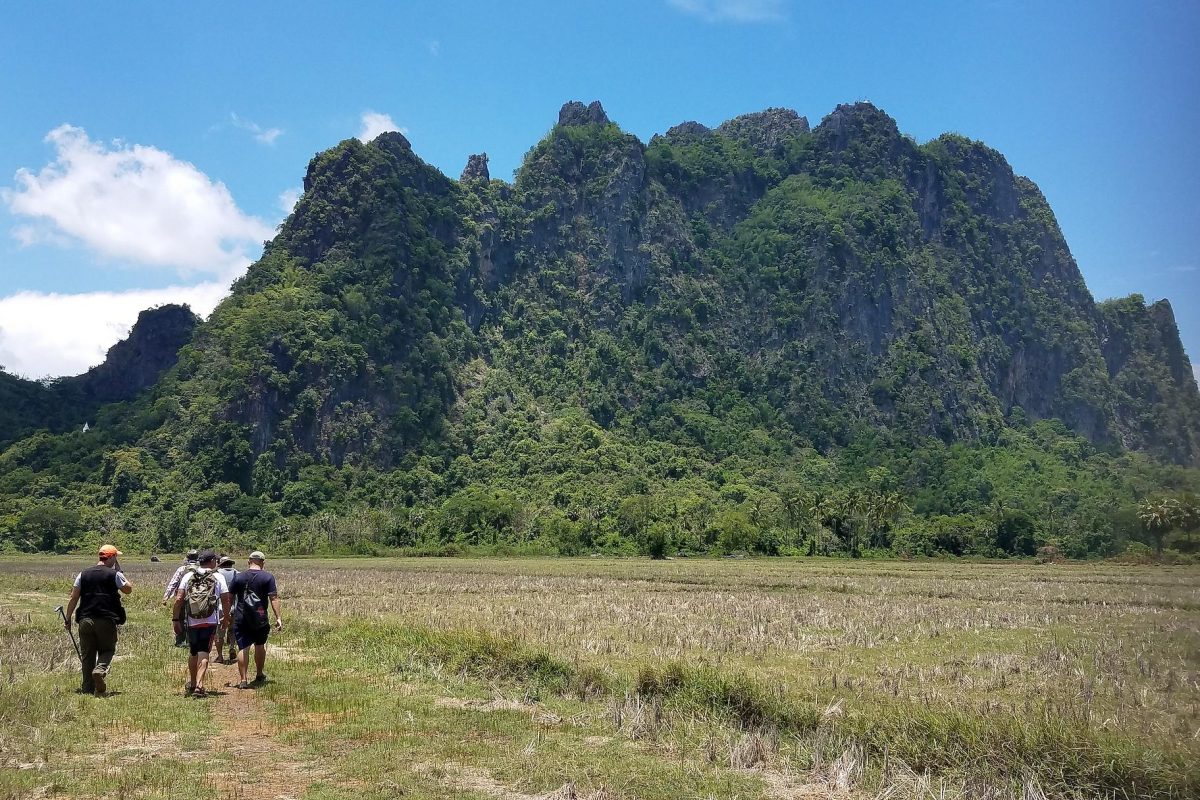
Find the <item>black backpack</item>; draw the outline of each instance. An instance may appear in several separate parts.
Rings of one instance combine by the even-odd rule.
[[[257,632],[269,628],[269,623],[266,598],[260,596],[248,578],[245,583],[237,607],[237,624],[243,630],[249,632]]]

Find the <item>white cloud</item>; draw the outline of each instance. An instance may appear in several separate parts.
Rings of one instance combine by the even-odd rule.
[[[207,315],[228,291],[230,281],[243,273],[263,242],[275,233],[271,225],[238,209],[228,189],[193,166],[156,147],[92,141],[83,129],[63,124],[45,137],[56,149],[55,158],[38,171],[18,170],[12,188],[0,189],[0,198],[14,215],[29,220],[13,228],[12,234],[23,245],[83,246],[101,258],[170,270],[181,276],[198,276],[201,282],[158,289],[138,289],[70,294],[24,291],[0,299],[0,362],[8,372],[34,377],[78,374],[102,361],[108,348],[126,335],[141,310],[168,302],[188,303],[198,314]],[[243,127],[272,141],[280,134],[246,123]]]
[[[53,377],[79,374],[102,362],[108,348],[128,334],[140,311],[164,303],[188,303],[196,313],[207,316],[229,289],[226,283],[209,282],[197,285],[115,292],[97,292],[74,294],[23,292],[0,298],[0,363],[7,372],[32,378]]]
[[[361,129],[357,138],[364,142],[369,142],[382,133],[392,131],[398,131],[406,134],[406,129],[400,127],[389,115],[368,110],[361,115]]]
[[[55,160],[36,172],[23,168],[16,172],[14,188],[0,190],[0,196],[13,214],[33,220],[13,231],[21,244],[78,242],[107,258],[172,269],[181,274],[206,274],[226,280],[240,273],[265,240],[273,235],[272,226],[240,211],[224,184],[214,181],[193,165],[155,147],[91,141],[83,129],[63,124],[45,137],[57,149]]]
[[[68,248],[74,245],[75,241],[59,232],[49,229],[45,226],[29,225],[19,225],[11,229],[12,235],[20,245],[27,247],[39,244],[50,244],[62,248]]]
[[[293,187],[285,190],[278,195],[278,204],[285,217],[291,214],[302,194],[302,189],[299,187]]]
[[[263,128],[253,121],[242,119],[236,113],[231,113],[231,117],[233,125],[252,134],[256,141],[268,145],[273,145],[278,137],[284,133],[283,129],[275,128]]]
[[[785,18],[785,0],[667,0],[669,5],[687,14],[695,16],[707,22],[736,22],[743,23],[777,21]]]

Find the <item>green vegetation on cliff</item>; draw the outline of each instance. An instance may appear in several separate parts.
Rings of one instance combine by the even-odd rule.
[[[871,105],[840,106],[815,129],[792,112],[772,108],[713,129],[687,122],[645,145],[610,122],[598,105],[567,104],[557,125],[529,152],[512,185],[474,174],[455,183],[419,160],[399,133],[345,142],[311,161],[300,203],[260,259],[180,353],[179,363],[134,402],[109,406],[94,433],[37,433],[0,452],[0,542],[22,549],[66,548],[100,536],[164,551],[195,541],[258,543],[293,551],[370,551],[394,545],[435,551],[474,546],[562,552],[876,552],[1029,555],[1047,543],[1072,556],[1114,554],[1135,540],[1156,541],[1135,510],[1143,500],[1200,491],[1200,399],[1166,302],[1147,307],[1140,297],[1094,304],[1042,194],[984,145],[951,134],[918,146]]]

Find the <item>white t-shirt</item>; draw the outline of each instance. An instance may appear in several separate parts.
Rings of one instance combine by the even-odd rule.
[[[115,574],[116,578],[116,583],[118,590],[128,584],[127,580],[121,572],[117,571]],[[74,588],[81,588],[81,572],[76,577],[73,584]]]
[[[186,573],[179,586],[178,592],[186,597],[187,589],[193,579],[198,575],[203,576],[210,572],[214,573],[215,581],[214,592],[216,600],[216,606],[214,612],[208,617],[204,619],[193,619],[188,616],[185,601],[183,614],[189,627],[206,627],[218,625],[221,606],[220,597],[229,593],[229,589],[224,577],[215,570],[198,569],[200,570]]]

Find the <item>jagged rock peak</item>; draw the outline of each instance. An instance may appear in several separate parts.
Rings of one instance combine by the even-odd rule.
[[[819,128],[830,130],[836,135],[849,128],[866,125],[881,125],[893,131],[899,136],[898,127],[894,119],[869,101],[861,101],[851,104],[840,104],[828,115],[822,121]]]
[[[694,121],[686,121],[669,129],[666,134],[667,138],[680,139],[690,139],[703,138],[711,133],[711,129],[701,123]]]
[[[765,150],[772,150],[789,138],[809,132],[809,124],[807,118],[800,115],[795,110],[784,108],[769,108],[763,111],[742,115],[723,123],[716,129],[718,133],[747,142],[756,149]]]
[[[606,125],[610,122],[608,117],[599,101],[594,101],[585,107],[581,101],[569,101],[562,106],[559,113],[558,126],[582,126],[594,124]]]
[[[408,139],[401,133],[397,131],[387,131],[378,135],[371,142],[373,145],[387,149],[397,149],[411,151],[411,145]]]
[[[468,155],[467,163],[462,172],[459,180],[463,182],[474,181],[482,181],[486,182],[490,180],[490,174],[488,165],[489,161],[488,157],[486,153]]]
[[[713,129],[698,122],[688,120],[668,129],[664,137],[657,133],[650,137],[650,143],[658,142],[662,139],[666,139],[672,142],[694,142],[698,139],[702,139],[713,133]]]

